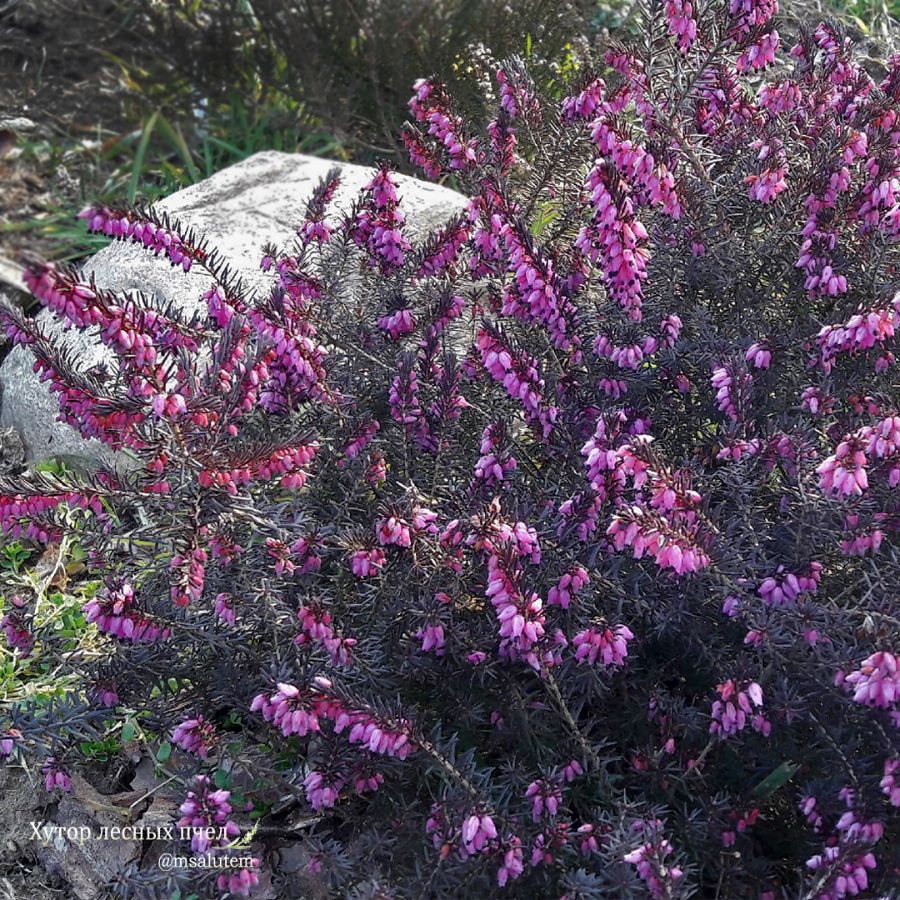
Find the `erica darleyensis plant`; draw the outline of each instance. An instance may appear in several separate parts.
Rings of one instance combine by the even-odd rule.
[[[837,28],[824,24],[781,45],[773,2],[666,3],[634,47],[614,47],[559,98],[543,97],[516,60],[497,72],[499,109],[484,129],[463,120],[439,82],[417,82],[405,139],[412,159],[432,177],[453,172],[472,197],[464,213],[421,242],[410,236],[399,181],[383,166],[350,210],[332,209],[337,174],[316,190],[292,240],[264,252],[269,291],[250,294],[199,239],[145,210],[97,208],[83,214],[92,229],[141,245],[208,283],[195,314],[168,308],[140,295],[112,295],[68,269],[47,265],[29,271],[30,289],[57,317],[100,336],[112,359],[105,371],[82,372],[32,319],[8,318],[11,340],[28,348],[71,427],[120,451],[128,465],[87,478],[38,476],[4,484],[0,517],[7,532],[49,542],[67,528],[85,544],[102,587],[84,610],[111,650],[95,678],[101,696],[146,712],[146,724],[196,761],[182,814],[232,822],[246,812],[202,779],[226,762],[250,808],[284,810],[284,798],[314,814],[299,836],[312,854],[307,877],[340,896],[717,897],[881,896],[897,887],[900,756],[900,413],[895,354],[900,317],[900,59],[873,77]],[[99,705],[47,719],[16,710],[4,753],[42,753],[58,790],[75,758],[73,733],[110,713]],[[252,879],[235,874],[218,888],[252,891]]]

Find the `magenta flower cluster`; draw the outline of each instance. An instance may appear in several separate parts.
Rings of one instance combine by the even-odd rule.
[[[259,694],[251,701],[250,712],[259,711],[265,720],[270,722],[286,736],[295,735],[303,736],[320,731],[322,721],[331,721],[336,735],[348,730],[347,739],[351,744],[360,743],[371,753],[404,759],[413,751],[415,744],[411,739],[411,724],[405,720],[389,722],[368,711],[352,709],[332,696],[332,682],[320,675],[310,688],[304,690],[289,684],[279,683],[275,692],[271,695]]]
[[[214,856],[218,853],[238,856],[229,849],[229,844],[241,836],[241,829],[232,818],[231,791],[223,789],[213,790],[207,775],[198,775],[179,809],[180,817],[177,821],[179,828],[188,829],[191,835],[191,848],[197,856]],[[238,869],[225,869],[215,878],[218,890],[238,896],[248,897],[259,882],[259,860],[254,857],[252,866]]]
[[[183,721],[173,730],[171,738],[172,742],[187,752],[195,754],[204,760],[208,757],[216,742],[216,731],[214,725],[204,720],[203,715]]]

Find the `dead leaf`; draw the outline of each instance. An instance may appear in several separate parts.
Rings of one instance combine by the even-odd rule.
[[[60,553],[60,545],[56,543],[49,543],[37,561],[34,570],[37,575],[41,577],[45,577],[49,575],[58,564]]]
[[[61,555],[61,549],[58,544],[50,543],[36,562],[34,571],[37,576],[46,582],[46,588],[53,588],[60,591],[64,591],[69,583],[69,576],[66,566],[62,564]]]
[[[17,145],[17,136],[12,130],[5,128],[0,130],[0,159],[6,157],[11,150]]]

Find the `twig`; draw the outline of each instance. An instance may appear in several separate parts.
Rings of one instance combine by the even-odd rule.
[[[561,715],[562,715],[573,735],[579,743],[585,755],[591,762],[595,770],[599,770],[603,767],[600,758],[590,746],[586,738],[579,728],[574,718],[568,708],[556,682],[550,670],[546,668],[542,670],[543,680],[555,702]]]

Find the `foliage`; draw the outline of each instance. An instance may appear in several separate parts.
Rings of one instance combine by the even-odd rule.
[[[120,59],[134,81],[145,90],[153,86],[157,104],[170,106],[176,96],[216,105],[233,94],[256,110],[292,104],[298,125],[320,124],[363,159],[394,152],[399,159],[398,137],[410,84],[423,74],[432,74],[466,92],[470,102],[480,102],[479,86],[489,71],[490,60],[527,50],[544,67],[565,58],[569,45],[587,33],[596,4],[579,0],[510,0],[504,4],[487,0],[387,0],[375,3],[352,0],[222,0],[165,4],[142,0],[132,5],[127,27],[143,51],[138,59]]]
[[[45,542],[76,535],[102,585],[84,613],[109,640],[111,656],[91,677],[103,704],[125,704],[195,767],[181,816],[236,833],[245,802],[259,814],[289,793],[319,814],[308,828],[309,878],[340,896],[836,896],[896,888],[900,699],[898,631],[900,416],[897,405],[900,59],[876,82],[857,64],[850,41],[831,23],[801,33],[789,53],[781,55],[771,0],[690,5],[672,0],[629,47],[615,45],[562,103],[543,99],[518,59],[496,72],[500,108],[483,133],[461,119],[440,82],[417,81],[405,142],[413,161],[434,178],[452,174],[471,191],[467,212],[421,242],[411,239],[391,169],[383,164],[351,209],[332,215],[337,174],[317,189],[291,243],[264,252],[269,292],[252,293],[199,237],[147,209],[94,207],[83,214],[91,230],[142,245],[210,283],[196,312],[173,309],[146,295],[112,296],[65,267],[38,265],[27,274],[32,292],[58,317],[97,334],[110,351],[110,366],[85,372],[33,319],[8,318],[10,339],[29,348],[71,427],[120,451],[130,464],[89,477],[41,472],[3,485],[0,522],[15,535]],[[48,787],[59,789],[100,709],[73,695],[50,708],[16,707],[3,752],[45,755]],[[222,873],[219,887],[245,893],[249,876]]]
[[[149,202],[212,176],[216,172],[265,149],[345,158],[346,152],[333,138],[311,126],[303,128],[290,124],[290,114],[277,109],[274,102],[263,111],[248,110],[235,94],[224,106],[195,117],[183,125],[165,115],[161,108],[150,106],[147,98],[129,105],[129,115],[141,124],[123,134],[97,129],[103,140],[85,141],[60,132],[43,140],[21,141],[20,164],[43,173],[76,173],[78,178],[41,215],[0,223],[0,234],[28,236],[25,246],[39,242],[42,252],[58,261],[76,260],[96,251],[109,242],[103,235],[91,235],[74,215],[89,196],[96,203],[125,197]]]
[[[42,702],[76,688],[84,662],[101,653],[96,634],[86,628],[82,608],[100,585],[80,578],[84,570],[82,549],[65,538],[61,545],[51,544],[38,554],[17,540],[6,543],[0,551],[0,575],[4,596],[0,601],[0,624],[4,628],[7,646],[0,651],[0,702],[7,705],[35,698]],[[43,640],[35,643],[31,634],[39,634]],[[74,665],[68,660],[73,657],[79,660]]]
[[[12,247],[39,246],[42,255],[59,260],[79,259],[102,246],[71,223],[72,213],[86,202],[111,202],[126,197],[151,202],[263,149],[372,161],[385,153],[403,159],[399,136],[409,85],[422,73],[435,72],[456,86],[475,104],[495,58],[528,49],[532,63],[545,71],[574,63],[594,4],[520,0],[506,5],[485,0],[390,0],[379,6],[354,0],[277,2],[238,0],[103,2],[79,0],[20,0],[0,10],[0,65],[14,89],[0,88],[0,105],[13,114],[41,115],[43,139],[22,142],[26,165],[55,183],[64,172],[63,184],[38,216],[21,216],[16,209],[0,229]]]

